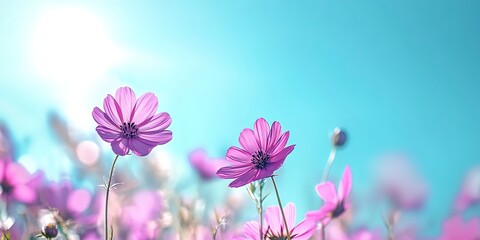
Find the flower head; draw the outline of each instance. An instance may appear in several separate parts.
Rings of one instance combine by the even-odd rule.
[[[226,159],[232,165],[224,167],[218,170],[217,174],[220,178],[229,179],[236,179],[228,185],[231,187],[241,187],[253,181],[272,176],[275,170],[281,167],[285,159],[294,149],[294,145],[286,146],[289,136],[289,131],[282,134],[280,123],[276,122],[272,124],[271,128],[265,119],[261,118],[255,121],[254,130],[246,128],[240,133],[239,141],[242,148],[233,146],[228,149]]]
[[[286,230],[281,213],[279,206],[270,206],[265,211],[265,217],[263,227],[264,227],[263,232],[265,239],[272,240],[280,240],[287,239],[287,234]],[[302,220],[298,225],[295,225],[296,210],[294,203],[288,203],[284,209],[285,215],[287,222],[287,226],[289,226],[290,235],[291,239],[301,240],[305,239],[309,239],[314,233],[316,229],[316,223],[307,219]],[[250,221],[245,224],[244,229],[244,233],[247,239],[253,240],[257,240],[260,238],[259,233],[259,223],[255,221]]]
[[[189,153],[189,161],[190,163],[198,173],[204,181],[205,180],[210,180],[217,177],[216,173],[220,168],[225,166],[226,162],[222,159],[211,159],[203,149],[197,149]]]
[[[335,128],[332,137],[332,142],[334,146],[340,147],[342,146],[346,143],[347,139],[347,133],[343,130],[339,128]]]
[[[23,203],[29,204],[34,202],[36,198],[36,190],[32,183],[35,181],[40,181],[38,173],[33,175],[28,172],[23,165],[13,161],[9,160],[0,160],[0,195],[8,200],[17,201]]]
[[[351,171],[349,166],[347,166],[344,171],[339,187],[337,192],[333,183],[329,182],[322,183],[317,185],[316,188],[317,194],[324,200],[325,204],[318,210],[307,213],[307,217],[315,221],[321,221],[323,225],[328,224],[331,220],[340,216],[350,207],[350,203],[348,197],[350,193],[352,185],[352,178]]]
[[[148,155],[155,146],[167,143],[172,139],[172,132],[166,129],[171,123],[171,119],[168,113],[164,112],[156,114],[158,103],[156,96],[152,93],[148,92],[137,99],[133,90],[128,87],[121,87],[116,92],[115,97],[109,94],[105,99],[103,105],[104,111],[97,107],[95,107],[92,114],[94,119],[99,125],[96,129],[97,132],[103,140],[111,144],[114,153],[122,156],[128,154],[131,150],[135,155],[142,156]]]

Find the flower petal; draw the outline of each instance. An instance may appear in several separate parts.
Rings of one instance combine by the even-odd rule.
[[[281,136],[281,126],[279,122],[275,121],[274,121],[271,127],[267,140],[267,147],[266,151],[268,152],[272,152],[270,150],[273,146],[278,140],[279,136]]]
[[[165,112],[160,113],[156,114],[153,117],[139,125],[139,131],[140,133],[145,132],[153,132],[166,129],[166,128],[170,126],[172,120],[169,114]]]
[[[153,116],[157,110],[158,106],[158,100],[156,96],[152,93],[148,92],[140,97],[136,102],[132,113],[132,122],[137,124],[137,126],[145,124],[145,122]]]
[[[288,131],[284,133],[283,133],[276,142],[273,143],[267,151],[269,153],[272,155],[275,155],[283,149],[284,149],[286,145],[289,138],[289,131]]]
[[[34,190],[25,185],[17,185],[12,191],[12,196],[17,200],[24,203],[32,203],[36,198],[36,194]]]
[[[323,219],[327,218],[335,208],[335,205],[333,204],[327,203],[320,208],[320,210],[313,211],[307,212],[306,216],[308,220],[309,219],[310,219],[316,222],[321,221],[323,221]]]
[[[172,132],[169,130],[161,130],[154,132],[143,133],[137,137],[141,139],[143,139],[156,144],[154,145],[159,145],[167,143],[172,140]]]
[[[338,197],[339,201],[342,201],[347,198],[351,190],[352,186],[352,176],[351,171],[349,166],[346,166],[344,171],[342,179],[339,185],[338,193]]]
[[[89,206],[91,202],[92,198],[91,194],[86,190],[84,189],[79,189],[70,193],[67,198],[67,203],[66,208],[75,215],[81,213],[86,210]]]
[[[243,175],[248,171],[252,169],[252,166],[248,165],[231,165],[233,166],[228,166],[220,168],[217,172],[216,174],[221,178],[226,179],[231,179],[239,177]]]
[[[281,216],[280,210],[278,206],[271,206],[266,208],[264,216],[267,228],[268,230],[268,228],[275,233],[283,233],[281,232],[284,228],[283,219]]]
[[[288,203],[284,208],[284,212],[287,223],[287,225],[290,231],[292,230],[295,225],[296,215],[296,211],[295,204],[291,203]]]
[[[337,195],[334,184],[330,182],[327,182],[319,184],[316,186],[316,190],[319,196],[327,203],[329,203],[336,204],[338,200]]]
[[[95,107],[92,113],[92,115],[95,121],[101,126],[103,126],[112,130],[118,129],[119,128],[108,115],[101,110],[97,107]]]
[[[114,153],[119,155],[122,156],[127,155],[130,149],[127,143],[127,139],[123,138],[119,138],[111,142],[111,146]]]
[[[120,126],[124,122],[122,116],[120,107],[115,99],[109,94],[108,94],[106,98],[104,100],[104,104],[103,104],[105,112],[107,115],[113,122],[116,126]]]
[[[109,143],[110,143],[116,139],[121,138],[121,134],[119,131],[115,131],[110,129],[103,126],[98,126],[96,129],[97,132],[102,139],[103,140]]]
[[[311,236],[315,233],[317,224],[313,221],[309,219],[304,219],[296,226],[291,230],[292,234],[290,235],[295,236],[294,239],[297,240],[305,240],[310,239]]]
[[[276,154],[271,156],[270,162],[276,162],[280,161],[283,162],[288,155],[294,150],[295,145],[291,145],[283,149]]]
[[[144,142],[139,139],[129,139],[128,143],[129,143],[128,145],[131,149],[134,154],[138,156],[145,156],[149,154],[155,145],[153,146],[148,144]]]
[[[268,122],[263,118],[258,118],[260,119],[257,119],[254,126],[256,139],[258,144],[259,144],[260,149],[266,152],[267,139],[270,131]]]
[[[246,128],[241,132],[241,133],[239,137],[239,141],[242,147],[250,153],[254,153],[260,149],[259,145],[256,140],[255,134],[254,134],[253,130]]]
[[[131,88],[127,87],[122,87],[118,88],[115,94],[115,98],[119,105],[121,110],[122,118],[124,122],[131,122],[131,115],[133,108],[135,104],[136,98],[135,94]]]
[[[8,182],[11,186],[26,184],[30,179],[32,175],[28,172],[24,166],[15,162],[10,162],[12,163],[7,163],[5,171],[4,181]]]
[[[255,240],[259,240],[259,229],[260,227],[258,222],[256,221],[250,221],[244,224],[243,233],[249,238],[247,239]]]
[[[253,181],[253,180],[256,176],[258,172],[254,169],[248,171],[235,180],[230,183],[229,186],[235,188],[243,186]]]
[[[226,159],[226,160],[232,164],[237,165],[242,164],[251,164],[251,158],[252,158],[251,154],[244,150],[234,146],[232,146],[227,150]]]

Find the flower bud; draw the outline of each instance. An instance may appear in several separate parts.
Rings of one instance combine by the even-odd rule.
[[[347,138],[347,135],[345,131],[339,128],[335,128],[332,137],[332,142],[334,146],[339,147],[343,146],[346,142]]]
[[[42,234],[45,238],[50,239],[57,237],[58,233],[58,229],[57,225],[53,223],[48,223],[50,224],[45,225],[42,230]]]

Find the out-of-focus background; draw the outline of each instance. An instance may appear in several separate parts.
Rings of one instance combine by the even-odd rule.
[[[106,95],[125,85],[132,87],[137,93],[154,92],[159,100],[159,110],[171,113],[173,141],[154,150],[159,162],[167,164],[175,177],[175,191],[180,195],[193,196],[200,184],[220,197],[234,190],[227,188],[228,180],[218,180],[202,184],[188,160],[191,150],[202,148],[213,158],[223,158],[229,146],[238,146],[238,134],[245,128],[252,128],[256,118],[263,117],[269,122],[278,121],[291,133],[289,143],[297,145],[277,174],[283,202],[296,202],[298,219],[321,203],[313,188],[318,183],[331,148],[331,134],[336,126],[348,132],[348,144],[339,150],[331,174],[331,181],[338,182],[345,166],[351,166],[353,175],[353,197],[360,208],[353,223],[383,230],[381,214],[387,207],[379,203],[377,188],[388,176],[406,183],[407,189],[420,196],[419,207],[404,212],[403,219],[411,219],[423,237],[437,236],[441,231],[443,222],[456,211],[456,202],[469,173],[479,182],[480,157],[478,145],[480,114],[479,102],[480,52],[480,2],[476,1],[407,1],[316,1],[294,2],[260,1],[135,1],[0,1],[0,121],[9,134],[13,159],[23,165],[31,173],[42,169],[48,182],[72,179],[78,169],[74,159],[86,152],[93,154],[86,164],[100,160],[107,168],[114,156],[109,145],[99,139],[91,113],[94,106],[101,106]],[[132,156],[120,159],[118,171],[144,160]],[[98,190],[96,184],[84,180],[74,183],[92,192]],[[478,207],[461,212],[466,217],[479,216]],[[130,171],[137,177],[144,176],[139,168]],[[245,219],[255,219],[254,207]],[[267,205],[275,204],[274,197],[269,197]],[[480,192],[479,184],[473,187],[473,192]],[[244,189],[237,189],[238,194],[246,194]],[[407,169],[386,174],[393,169]],[[106,168],[95,175],[106,174]],[[222,200],[211,200],[212,206]]]

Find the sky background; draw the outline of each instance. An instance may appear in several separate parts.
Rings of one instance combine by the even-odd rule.
[[[277,174],[283,202],[295,202],[301,215],[319,203],[313,188],[319,181],[330,150],[330,135],[337,125],[347,130],[349,138],[347,147],[339,151],[331,175],[337,182],[346,164],[351,166],[354,179],[354,196],[368,196],[372,187],[372,174],[376,161],[385,154],[400,153],[408,155],[429,186],[429,198],[420,218],[428,231],[438,232],[444,218],[449,215],[454,198],[468,169],[479,165],[478,138],[480,134],[479,84],[480,68],[480,1],[283,1],[40,1],[0,1],[0,120],[10,128],[17,145],[17,157],[32,170],[43,169],[51,179],[59,179],[69,168],[67,157],[48,128],[48,114],[57,113],[76,131],[72,133],[85,139],[96,139],[95,124],[91,116],[92,108],[101,105],[106,95],[125,85],[132,87],[139,95],[147,91],[154,92],[159,97],[159,111],[169,112],[172,117],[173,142],[160,147],[175,159],[174,166],[188,172],[187,154],[193,148],[204,147],[213,157],[223,157],[229,146],[238,145],[238,137],[243,128],[252,128],[256,118],[265,117],[269,122],[278,121],[291,133],[289,142],[297,146]],[[227,191],[228,181],[218,181],[218,191]],[[101,147],[105,155],[111,155],[109,146],[105,144]]]

